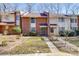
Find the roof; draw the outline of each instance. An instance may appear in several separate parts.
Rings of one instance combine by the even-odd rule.
[[[1,21],[0,25],[4,26],[8,25],[9,26],[14,26],[14,24],[11,24],[3,23]]]
[[[25,13],[25,14],[20,17],[47,17],[47,15],[40,13]]]
[[[33,13],[27,13],[27,12],[23,14],[22,13],[21,17],[47,17],[47,15],[42,13],[37,13],[33,12],[35,13],[31,12]],[[56,18],[61,17],[68,18],[72,17],[69,15],[59,14],[49,13],[49,17],[52,18]]]
[[[77,17],[79,15],[70,15],[60,14],[56,14],[50,13],[49,16],[51,18],[57,18],[62,17],[67,19],[70,18]]]

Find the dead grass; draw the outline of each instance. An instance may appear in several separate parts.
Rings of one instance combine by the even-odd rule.
[[[51,52],[50,49],[49,49],[47,44],[42,40],[41,41],[41,37],[33,37],[31,38],[30,38],[26,40],[24,40],[22,44],[18,46],[17,46],[13,49],[11,51],[2,53],[3,54],[24,54],[37,53],[47,53]]]
[[[77,46],[78,48],[79,46],[79,40],[69,40],[67,41]]]

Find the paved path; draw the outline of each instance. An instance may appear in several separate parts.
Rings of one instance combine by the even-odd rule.
[[[45,41],[50,49],[52,53],[41,53],[29,54],[21,54],[21,55],[34,56],[71,56],[71,54],[60,52],[51,41],[48,41],[50,40],[46,37],[42,37],[46,40]],[[10,49],[6,48],[7,50],[6,51],[8,51],[15,47],[15,46],[19,44],[21,44],[21,40],[19,40],[19,41],[18,43],[18,39],[16,43],[14,46],[14,47],[12,47],[8,48]],[[23,37],[21,39],[29,38],[31,37]],[[6,50],[2,51],[4,52]]]
[[[62,38],[58,38],[58,40],[64,43],[66,43],[66,46],[68,46],[73,49],[77,51],[79,51],[79,48],[76,46],[68,42],[63,40]]]
[[[45,41],[48,45],[48,46],[50,49],[52,53],[48,55],[61,55],[59,56],[64,55],[70,55],[72,54],[61,52],[59,51],[51,41],[48,41],[50,40],[46,37],[42,37],[46,40]]]

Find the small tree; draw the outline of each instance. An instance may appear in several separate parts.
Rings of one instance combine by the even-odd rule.
[[[67,40],[68,40],[68,36],[70,36],[70,35],[72,36],[75,35],[75,32],[74,31],[66,30],[64,31],[64,34],[66,38],[65,38],[65,45]],[[72,35],[72,34],[74,34]]]
[[[13,32],[15,32],[17,34],[21,34],[21,28],[19,27],[15,27],[14,29],[13,27]]]
[[[14,29],[13,27],[13,32],[16,34],[18,34],[17,39],[19,39],[21,35],[21,28],[19,27],[15,27]]]

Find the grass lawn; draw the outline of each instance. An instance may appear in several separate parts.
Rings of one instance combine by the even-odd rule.
[[[24,54],[37,53],[47,53],[51,52],[49,48],[48,49],[48,45],[43,41],[45,40],[41,39],[41,37],[33,37],[23,40],[22,44],[17,46],[10,51],[7,52],[7,51],[1,54]]]
[[[68,40],[69,42],[79,47],[79,40]]]

